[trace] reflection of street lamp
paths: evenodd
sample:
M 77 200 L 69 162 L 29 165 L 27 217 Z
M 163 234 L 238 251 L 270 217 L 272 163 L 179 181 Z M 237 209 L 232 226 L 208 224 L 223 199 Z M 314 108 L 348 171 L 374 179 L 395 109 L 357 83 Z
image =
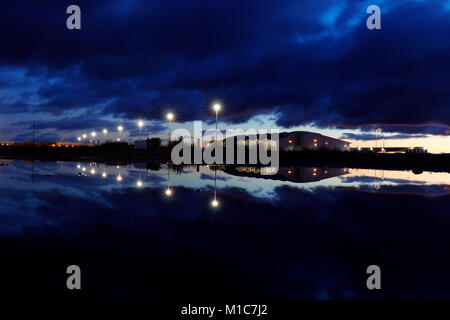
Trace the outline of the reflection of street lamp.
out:
M 169 197 L 172 195 L 172 190 L 170 188 L 170 175 L 169 164 L 167 164 L 167 171 L 168 169 L 167 173 L 168 175 L 167 184 L 167 188 L 165 192 L 166 196 Z
M 218 207 L 219 203 L 217 199 L 216 188 L 217 172 L 217 168 L 215 167 L 214 184 L 214 198 L 212 202 L 211 203 L 212 206 L 214 207 Z
M 380 187 L 377 183 L 377 172 L 375 169 L 374 182 L 374 188 L 376 191 L 380 190 Z
M 169 124 L 168 126 L 169 130 L 168 144 L 170 147 L 171 135 L 171 129 L 170 125 L 172 120 L 173 120 L 174 116 L 172 113 L 168 113 L 166 117 L 167 117 Z

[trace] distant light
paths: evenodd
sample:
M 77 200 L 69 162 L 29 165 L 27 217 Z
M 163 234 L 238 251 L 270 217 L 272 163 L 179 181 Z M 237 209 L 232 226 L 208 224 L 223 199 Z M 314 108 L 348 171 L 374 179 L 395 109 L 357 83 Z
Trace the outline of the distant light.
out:
M 81 136 L 85 139 L 88 137 L 86 136 L 88 135 L 84 134 Z
M 143 184 L 141 180 L 138 180 L 136 184 L 138 188 L 139 186 L 139 188 L 142 187 Z
M 81 141 L 82 138 L 81 137 L 77 137 L 77 140 L 80 141 Z
M 212 206 L 214 207 L 218 207 L 219 203 L 215 198 L 211 203 Z
M 122 132 L 124 128 L 122 127 L 124 126 L 119 125 L 117 128 L 119 132 Z
M 121 183 L 122 179 L 121 175 L 118 175 L 116 179 L 119 183 L 120 181 Z
M 96 172 L 94 168 L 92 168 L 90 172 L 93 176 Z
M 165 192 L 166 196 L 171 196 L 172 194 L 172 190 L 169 188 L 167 188 Z
M 77 168 L 80 169 L 81 167 L 80 163 L 79 165 L 78 163 Z
M 144 126 L 144 122 L 141 120 L 139 120 L 138 123 L 138 127 L 142 128 Z
M 120 138 L 118 138 L 117 141 L 120 142 Z
M 103 131 L 103 135 L 104 133 L 105 135 L 109 132 L 108 131 L 107 129 L 103 129 L 102 133 Z
M 96 132 L 92 131 L 94 132 L 91 132 L 91 136 L 94 137 L 96 136 Z
M 103 172 L 102 175 L 103 178 L 106 178 L 107 176 L 106 172 Z
M 221 109 L 221 105 L 217 103 L 213 105 L 213 109 L 217 112 Z
M 173 120 L 174 116 L 172 113 L 168 113 L 167 115 L 167 119 L 170 121 Z
M 288 141 L 290 145 L 291 144 L 294 142 L 291 140 Z
M 288 170 L 288 174 L 292 174 L 292 171 L 290 170 Z
M 86 171 L 86 167 L 83 167 L 82 170 L 84 173 Z

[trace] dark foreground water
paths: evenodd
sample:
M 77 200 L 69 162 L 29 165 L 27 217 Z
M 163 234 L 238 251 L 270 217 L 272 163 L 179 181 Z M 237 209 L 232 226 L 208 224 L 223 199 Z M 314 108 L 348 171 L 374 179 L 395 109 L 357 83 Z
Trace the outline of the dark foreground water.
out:
M 228 299 L 276 299 L 450 298 L 450 175 L 446 173 L 320 168 L 281 168 L 277 176 L 262 176 L 255 168 L 241 168 L 232 171 L 203 167 L 169 168 L 165 165 L 147 165 L 109 166 L 91 163 L 77 163 L 2 161 L 0 167 L 0 267 L 2 292 L 11 297 L 56 297 L 76 295 L 91 298 L 114 299 L 165 299 L 189 301 Z M 82 290 L 75 293 L 66 289 L 66 267 L 73 264 L 80 265 L 82 272 Z M 381 266 L 382 290 L 370 292 L 366 286 L 366 268 L 373 264 Z

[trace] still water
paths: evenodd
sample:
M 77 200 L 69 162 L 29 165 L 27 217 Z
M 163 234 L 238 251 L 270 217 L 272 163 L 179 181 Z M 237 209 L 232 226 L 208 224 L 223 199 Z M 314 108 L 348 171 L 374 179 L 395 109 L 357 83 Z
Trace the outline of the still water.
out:
M 2 282 L 2 289 L 13 297 L 56 297 L 76 295 L 91 298 L 118 299 L 212 299 L 348 299 L 409 298 L 450 298 L 450 173 L 441 173 L 340 168 L 281 168 L 275 176 L 261 175 L 258 168 L 228 168 L 200 166 L 178 167 L 156 164 L 107 165 L 91 163 L 0 161 L 0 241 Z M 66 267 L 72 264 L 80 265 L 82 272 L 82 291 L 75 293 L 66 289 Z M 380 265 L 382 274 L 382 290 L 371 291 L 366 288 L 366 268 L 371 264 Z

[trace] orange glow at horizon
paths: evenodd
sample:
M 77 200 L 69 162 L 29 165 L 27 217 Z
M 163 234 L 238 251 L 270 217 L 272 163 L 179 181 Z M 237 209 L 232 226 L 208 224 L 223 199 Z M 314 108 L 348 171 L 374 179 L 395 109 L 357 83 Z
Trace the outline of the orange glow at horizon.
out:
M 384 147 L 388 148 L 389 147 L 426 147 L 429 153 L 450 153 L 450 136 L 433 136 L 429 135 L 431 136 L 418 138 L 400 139 L 385 139 L 384 143 Z M 344 139 L 350 143 L 350 148 L 367 147 L 375 147 L 376 143 L 376 140 L 362 140 Z M 383 147 L 383 139 L 378 138 L 378 148 Z

